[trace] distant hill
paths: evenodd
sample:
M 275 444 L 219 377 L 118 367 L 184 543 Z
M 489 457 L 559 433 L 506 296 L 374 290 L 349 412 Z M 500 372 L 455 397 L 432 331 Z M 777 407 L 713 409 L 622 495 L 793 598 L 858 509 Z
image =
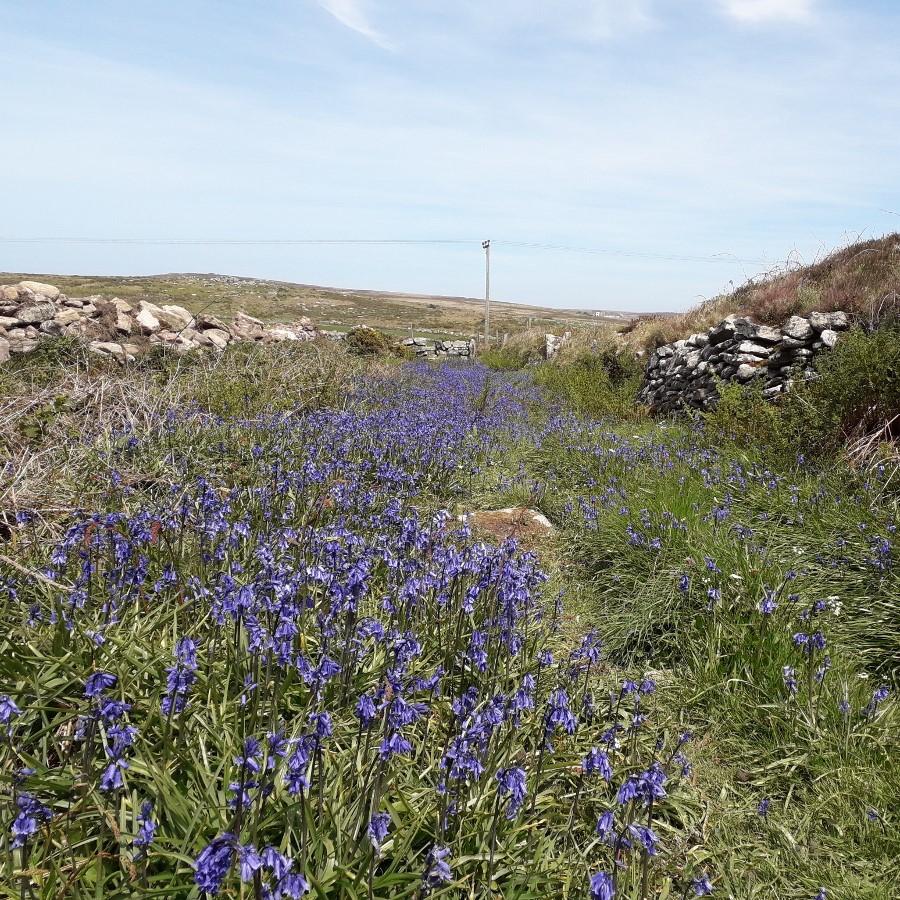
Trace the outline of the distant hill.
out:
M 100 295 L 107 299 L 117 296 L 133 302 L 143 299 L 159 304 L 176 303 L 195 313 L 204 312 L 228 319 L 240 310 L 268 322 L 289 322 L 308 315 L 321 328 L 341 330 L 364 324 L 398 335 L 408 334 L 411 328 L 416 333 L 471 335 L 484 333 L 483 299 L 437 296 L 327 287 L 271 280 L 210 274 L 177 273 L 138 277 L 72 276 L 43 273 L 0 273 L 0 283 L 14 283 L 26 279 L 52 283 L 71 296 Z M 624 312 L 562 309 L 491 301 L 491 330 L 511 334 L 531 327 L 553 331 L 602 322 L 614 325 L 626 325 L 635 315 Z

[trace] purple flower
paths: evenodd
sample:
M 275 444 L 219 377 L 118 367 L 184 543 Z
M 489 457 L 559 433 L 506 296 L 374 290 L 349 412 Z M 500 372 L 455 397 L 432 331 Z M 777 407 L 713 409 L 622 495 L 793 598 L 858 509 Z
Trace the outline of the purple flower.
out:
M 7 724 L 12 718 L 21 714 L 21 710 L 7 694 L 0 696 L 0 724 Z
M 452 873 L 449 864 L 445 861 L 450 852 L 449 848 L 435 846 L 430 851 L 426 860 L 426 868 L 422 877 L 423 885 L 429 890 L 452 880 Z
M 796 694 L 798 691 L 794 668 L 787 665 L 783 667 L 783 679 L 785 686 L 792 695 Z
M 278 885 L 278 891 L 282 897 L 287 897 L 293 900 L 298 900 L 309 891 L 309 884 L 301 875 L 288 873 L 281 880 Z
M 117 680 L 117 676 L 109 673 L 101 672 L 97 672 L 88 677 L 85 684 L 84 692 L 84 696 L 90 698 L 95 698 L 99 696 L 108 689 L 114 686 Z
M 607 753 L 596 748 L 592 748 L 584 759 L 583 766 L 584 773 L 589 775 L 595 772 L 599 772 L 607 783 L 610 781 L 613 775 Z
M 38 802 L 32 795 L 23 792 L 17 797 L 16 802 L 19 811 L 10 828 L 11 833 L 13 837 L 12 848 L 20 848 L 30 836 L 37 833 L 40 821 L 48 821 L 51 817 L 51 811 Z
M 240 876 L 242 882 L 247 882 L 251 881 L 254 875 L 264 864 L 263 859 L 254 847 L 248 844 L 238 847 Z
M 355 708 L 355 713 L 363 727 L 367 727 L 374 720 L 376 713 L 376 707 L 374 702 L 368 695 L 364 694 L 360 696 Z
M 650 828 L 639 824 L 634 823 L 628 826 L 630 832 L 644 848 L 647 852 L 649 856 L 656 856 L 658 852 L 658 838 L 654 831 Z
M 195 883 L 206 893 L 217 894 L 231 866 L 235 855 L 236 839 L 234 835 L 229 833 L 224 833 L 212 841 L 198 856 L 195 861 Z
M 605 842 L 611 842 L 615 832 L 615 821 L 613 811 L 604 811 L 597 822 L 596 831 L 599 837 Z
M 615 894 L 612 877 L 607 873 L 600 871 L 593 875 L 590 882 L 590 900 L 612 900 Z
M 510 795 L 510 800 L 507 806 L 506 819 L 512 819 L 516 817 L 524 801 L 527 792 L 525 771 L 519 767 L 511 767 L 499 770 L 496 775 L 498 782 L 498 791 L 501 796 Z
M 367 831 L 369 839 L 376 852 L 380 852 L 381 846 L 387 835 L 391 819 L 389 813 L 380 812 L 373 815 L 368 825 Z
M 712 885 L 708 878 L 705 874 L 692 880 L 691 884 L 697 897 L 710 895 L 713 891 Z
M 386 760 L 395 755 L 407 755 L 411 753 L 413 749 L 412 745 L 400 732 L 394 732 L 389 737 L 381 741 L 379 752 L 381 759 Z
M 759 804 L 757 812 L 763 818 L 767 817 L 769 810 L 771 800 L 767 797 L 761 800 Z
M 142 804 L 141 810 L 137 818 L 140 827 L 134 841 L 134 846 L 138 848 L 141 852 L 152 843 L 157 826 L 150 818 L 153 810 L 153 802 L 147 801 Z M 140 853 L 135 858 L 141 855 Z

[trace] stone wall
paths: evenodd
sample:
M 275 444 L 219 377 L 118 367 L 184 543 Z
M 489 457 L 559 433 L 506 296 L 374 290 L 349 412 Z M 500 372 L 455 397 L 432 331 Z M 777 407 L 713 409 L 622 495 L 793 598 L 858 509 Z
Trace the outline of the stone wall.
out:
M 78 298 L 68 297 L 55 286 L 31 281 L 24 281 L 14 286 L 0 286 L 0 362 L 8 361 L 10 353 L 27 353 L 35 349 L 43 338 L 65 336 L 76 337 L 85 341 L 89 350 L 123 360 L 132 359 L 153 345 L 160 344 L 179 352 L 202 348 L 220 351 L 233 341 L 255 341 L 260 342 L 312 340 L 318 332 L 308 318 L 289 324 L 268 325 L 240 312 L 229 325 L 212 315 L 194 314 L 177 305 L 157 305 L 143 300 L 134 305 L 117 297 L 107 302 L 97 296 Z
M 848 327 L 848 316 L 843 312 L 812 312 L 807 317 L 792 316 L 778 328 L 756 324 L 746 318 L 733 315 L 708 331 L 657 348 L 649 358 L 639 399 L 657 413 L 668 413 L 685 407 L 703 410 L 712 408 L 718 400 L 717 381 L 744 383 L 761 381 L 764 396 L 774 397 L 790 388 L 794 381 L 812 376 L 812 360 L 817 353 L 832 348 L 839 338 L 839 333 Z
M 445 341 L 422 338 L 407 338 L 400 341 L 401 345 L 413 351 L 417 358 L 470 357 L 475 357 L 474 340 L 449 340 Z

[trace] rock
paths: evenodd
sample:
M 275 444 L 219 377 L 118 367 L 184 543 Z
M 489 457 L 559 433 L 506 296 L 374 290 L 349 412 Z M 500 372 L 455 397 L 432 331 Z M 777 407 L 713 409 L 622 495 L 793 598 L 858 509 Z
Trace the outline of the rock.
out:
M 175 331 L 180 331 L 186 328 L 191 327 L 194 323 L 194 317 L 189 311 L 181 307 L 174 305 L 164 305 L 156 315 L 157 318 L 165 328 Z
M 85 301 L 79 298 L 68 298 L 63 302 L 63 306 L 75 308 L 80 308 L 85 305 Z
M 762 346 L 751 341 L 743 341 L 737 346 L 737 351 L 742 354 L 751 354 L 762 357 L 768 356 L 769 352 L 769 348 Z
M 10 358 L 10 343 L 6 338 L 0 337 L 0 364 L 8 362 Z
M 267 330 L 267 334 L 275 341 L 298 341 L 298 335 L 289 329 L 280 327 L 274 327 Z
M 798 340 L 805 340 L 811 337 L 813 333 L 813 329 L 808 320 L 799 316 L 791 316 L 782 328 L 784 334 L 788 337 Z
M 565 342 L 569 334 L 568 332 L 561 337 L 551 334 L 545 334 L 545 358 L 550 359 L 557 355 L 557 354 Z
M 758 368 L 752 365 L 743 362 L 737 369 L 734 376 L 740 381 L 746 381 L 752 378 L 757 374 Z
M 143 308 L 135 315 L 135 321 L 142 333 L 146 335 L 151 335 L 160 331 L 162 327 L 161 323 L 154 313 L 148 309 Z
M 39 340 L 35 339 L 23 339 L 19 340 L 8 340 L 10 353 L 28 353 L 34 351 L 39 345 Z
M 99 354 L 116 358 L 121 362 L 127 361 L 131 362 L 135 361 L 135 356 L 127 351 L 122 344 L 114 342 L 93 341 L 88 343 L 88 350 Z
M 40 333 L 50 336 L 59 337 L 65 335 L 65 326 L 54 319 L 43 322 L 39 327 Z
M 771 344 L 778 343 L 782 338 L 782 333 L 780 329 L 764 325 L 757 325 L 753 337 L 758 343 Z
M 711 329 L 708 335 L 708 343 L 713 346 L 723 343 L 735 336 L 735 330 L 732 317 L 729 317 L 717 326 Z
M 847 328 L 849 323 L 846 313 L 840 311 L 831 313 L 815 312 L 809 314 L 809 322 L 813 329 L 819 332 L 826 330 L 843 330 Z
M 23 323 L 18 318 L 7 316 L 0 316 L 0 328 L 9 329 L 20 327 Z
M 138 311 L 147 311 L 149 312 L 158 318 L 159 313 L 162 312 L 162 308 L 146 300 L 141 300 L 138 304 Z
M 124 311 L 118 310 L 116 318 L 116 330 L 121 333 L 126 334 L 131 334 L 132 328 L 132 319 Z
M 67 326 L 75 322 L 80 321 L 85 317 L 80 309 L 70 308 L 63 308 L 58 310 L 53 320 L 63 326 Z
M 196 318 L 196 328 L 204 331 L 208 329 L 216 329 L 220 331 L 227 332 L 227 325 L 220 319 L 214 316 L 206 314 L 199 314 Z
M 0 290 L 0 299 L 12 302 L 17 303 L 19 299 L 18 290 L 13 286 L 3 286 Z
M 821 343 L 827 348 L 832 349 L 836 344 L 839 336 L 836 331 L 827 328 L 821 331 L 820 338 Z
M 126 301 L 115 296 L 110 302 L 121 313 L 129 314 L 133 312 L 134 307 Z
M 234 318 L 234 324 L 243 329 L 264 328 L 264 322 L 248 315 L 240 311 Z
M 33 295 L 40 295 L 46 298 L 50 301 L 55 301 L 60 295 L 60 291 L 58 287 L 43 283 L 32 281 L 21 281 L 17 287 L 26 291 L 30 291 Z
M 200 346 L 206 347 L 210 347 L 214 346 L 212 341 L 201 332 L 193 328 L 187 328 L 180 332 L 180 336 L 182 339 L 192 341 Z
M 810 339 L 800 340 L 789 337 L 784 337 L 781 342 L 780 348 L 790 349 L 795 348 L 805 347 L 809 346 Z
M 20 308 L 16 316 L 19 322 L 28 325 L 35 325 L 53 318 L 56 312 L 56 308 L 53 303 L 41 303 Z
M 210 328 L 203 332 L 204 336 L 219 350 L 224 350 L 227 346 L 230 340 L 230 335 L 226 330 L 222 329 Z

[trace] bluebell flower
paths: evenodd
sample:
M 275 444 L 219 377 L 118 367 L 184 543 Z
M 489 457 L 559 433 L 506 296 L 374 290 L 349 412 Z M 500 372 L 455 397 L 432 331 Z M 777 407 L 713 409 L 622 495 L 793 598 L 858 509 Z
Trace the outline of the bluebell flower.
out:
M 236 839 L 234 835 L 229 833 L 224 833 L 212 841 L 198 856 L 195 861 L 195 881 L 202 891 L 212 894 L 217 894 L 233 862 L 236 849 Z
M 430 851 L 426 860 L 426 867 L 422 877 L 423 886 L 428 890 L 439 886 L 452 880 L 452 871 L 446 860 L 450 853 L 449 848 L 434 845 Z
M 277 885 L 278 894 L 282 897 L 287 897 L 291 900 L 299 900 L 308 892 L 310 887 L 305 878 L 298 874 L 294 873 L 287 873 Z
M 368 825 L 367 830 L 368 836 L 371 843 L 376 852 L 380 852 L 380 849 L 387 835 L 391 820 L 390 813 L 378 812 L 373 815 Z
M 656 856 L 658 853 L 658 838 L 654 831 L 649 827 L 641 825 L 633 822 L 629 827 L 629 831 L 645 849 L 649 856 Z
M 45 807 L 30 794 L 22 791 L 15 800 L 19 811 L 10 827 L 10 832 L 14 838 L 11 845 L 14 849 L 22 847 L 28 838 L 37 833 L 40 821 L 48 821 L 52 815 L 51 811 Z
M 0 724 L 8 724 L 12 718 L 20 715 L 21 711 L 14 701 L 7 695 L 0 695 Z
M 525 771 L 519 767 L 512 767 L 505 769 L 501 769 L 495 774 L 498 782 L 498 791 L 501 796 L 510 795 L 510 799 L 506 811 L 506 819 L 512 819 L 516 817 L 525 799 L 527 792 Z
M 761 800 L 758 807 L 757 811 L 760 816 L 764 818 L 768 815 L 771 800 L 767 797 Z
M 599 817 L 596 828 L 596 832 L 603 842 L 611 843 L 615 833 L 615 821 L 613 812 L 607 810 Z
M 146 848 L 153 842 L 157 824 L 153 822 L 151 818 L 154 804 L 150 801 L 145 801 L 142 805 L 137 820 L 139 824 L 138 832 L 134 840 L 134 845 L 139 851 L 135 858 L 136 859 L 146 852 Z
M 248 882 L 252 880 L 255 873 L 263 867 L 263 858 L 252 845 L 240 845 L 238 849 L 240 877 L 242 882 Z
M 613 900 L 615 893 L 612 877 L 605 872 L 601 871 L 592 876 L 590 882 L 590 900 Z
M 85 684 L 84 692 L 84 696 L 90 698 L 95 698 L 99 696 L 108 689 L 114 686 L 117 680 L 117 676 L 104 672 L 97 672 L 88 677 Z
M 712 894 L 713 890 L 712 884 L 706 875 L 703 875 L 696 878 L 692 879 L 691 885 L 696 896 L 700 897 Z
M 605 781 L 609 782 L 613 775 L 609 760 L 607 753 L 596 748 L 592 748 L 590 752 L 585 756 L 583 763 L 583 771 L 589 775 L 596 771 L 600 773 Z

